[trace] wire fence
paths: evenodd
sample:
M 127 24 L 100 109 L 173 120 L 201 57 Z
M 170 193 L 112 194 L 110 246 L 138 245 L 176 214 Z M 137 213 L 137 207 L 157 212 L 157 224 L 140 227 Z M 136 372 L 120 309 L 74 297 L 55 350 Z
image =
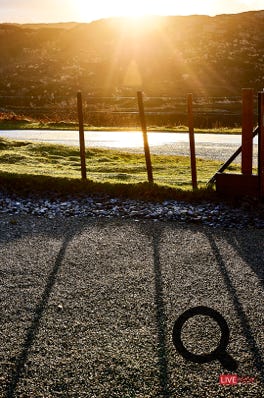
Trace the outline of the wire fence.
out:
M 44 96 L 0 96 L 0 115 L 2 119 L 6 118 L 23 120 L 29 118 L 39 121 L 54 123 L 75 123 L 74 129 L 78 131 L 78 117 L 76 97 L 69 96 L 61 97 L 56 97 L 52 95 Z M 82 99 L 83 123 L 89 127 L 131 127 L 141 130 L 137 97 L 97 97 L 83 94 Z M 190 156 L 189 142 L 171 143 L 159 145 L 154 138 L 150 146 L 154 177 L 154 181 L 162 185 L 169 185 L 183 188 L 191 183 L 191 166 L 189 158 L 179 166 L 177 162 L 176 155 Z M 192 102 L 194 128 L 204 128 L 241 127 L 241 117 L 242 101 L 241 97 L 193 97 Z M 87 177 L 96 180 L 131 182 L 146 182 L 146 168 L 144 162 L 144 157 L 134 157 L 135 164 L 131 163 L 130 158 L 124 159 L 113 154 L 109 157 L 102 153 L 100 158 L 93 152 L 89 151 L 90 146 L 88 137 Z M 154 126 L 172 128 L 178 126 L 188 126 L 187 97 L 150 97 L 144 96 L 144 110 L 148 129 Z M 215 145 L 208 146 L 198 146 L 196 153 L 197 157 L 224 161 L 234 152 L 234 145 L 227 147 L 224 153 Z M 198 186 L 204 185 L 215 171 L 214 164 L 203 166 L 198 159 Z M 144 153 L 143 139 L 137 148 L 124 145 L 124 149 L 135 154 Z M 257 97 L 254 97 L 254 118 L 257 122 Z M 72 157 L 73 166 L 75 173 L 77 159 Z M 186 183 L 186 173 L 189 173 L 190 179 Z M 166 159 L 157 156 L 166 154 Z M 80 167 L 77 167 L 78 171 L 80 176 Z
M 71 96 L 60 97 L 56 97 L 52 94 L 44 96 L 0 96 L 0 112 L 3 114 L 11 114 L 44 121 L 59 122 L 64 121 L 77 122 L 76 102 L 76 98 Z M 83 94 L 83 109 L 84 123 L 91 126 L 128 127 L 138 126 L 138 114 L 137 101 L 136 97 L 97 97 Z M 207 128 L 236 127 L 241 126 L 241 97 L 194 97 L 193 96 L 194 128 Z M 169 127 L 187 125 L 187 112 L 186 97 L 181 96 L 177 97 L 150 97 L 144 96 L 145 110 L 148 126 Z M 257 96 L 255 98 L 255 121 L 257 121 Z

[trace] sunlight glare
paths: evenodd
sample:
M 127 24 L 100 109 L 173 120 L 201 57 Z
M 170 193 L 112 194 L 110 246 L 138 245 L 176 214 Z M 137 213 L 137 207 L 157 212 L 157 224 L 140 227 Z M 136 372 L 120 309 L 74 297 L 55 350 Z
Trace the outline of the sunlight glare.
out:
M 172 6 L 171 0 L 132 0 L 134 1 L 128 0 L 127 1 L 121 0 L 111 0 L 113 1 L 105 0 L 98 0 L 91 6 L 87 0 L 75 0 L 74 5 L 79 15 L 82 20 L 90 21 L 96 19 L 112 17 L 128 17 L 132 20 L 140 22 L 141 18 L 146 16 L 169 15 L 173 9 L 173 15 L 185 15 L 196 14 L 197 12 L 206 14 L 210 13 L 212 4 L 210 4 L 211 0 L 204 0 L 203 2 L 199 2 L 199 7 L 197 7 L 198 1 L 196 0 L 180 1 L 175 1 Z
M 99 0 L 91 6 L 87 0 L 75 0 L 75 6 L 81 18 L 89 21 L 93 19 L 96 19 L 112 17 L 120 17 L 124 16 L 129 18 L 134 19 L 140 18 L 146 15 L 151 14 L 151 6 L 149 2 L 143 2 L 138 0 L 130 1 L 119 0 L 107 1 L 101 1 Z

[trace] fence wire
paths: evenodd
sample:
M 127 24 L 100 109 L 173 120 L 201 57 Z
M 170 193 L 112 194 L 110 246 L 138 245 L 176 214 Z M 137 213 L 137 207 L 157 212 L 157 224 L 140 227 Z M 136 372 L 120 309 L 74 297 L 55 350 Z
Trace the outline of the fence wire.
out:
M 93 142 L 89 139 L 90 133 L 86 130 L 87 177 L 100 181 L 143 182 L 147 180 L 142 137 L 140 132 L 140 124 L 136 97 L 98 97 L 83 95 L 83 113 L 86 129 L 110 127 L 118 129 L 128 127 L 139 131 L 134 133 L 129 132 L 115 133 L 108 132 L 109 139 L 102 138 L 102 132 L 93 130 L 92 134 L 96 136 Z M 77 133 L 78 123 L 76 97 L 55 97 L 51 95 L 44 96 L 0 96 L 0 118 L 14 120 L 34 120 L 51 123 L 72 123 L 72 127 Z M 173 134 L 164 142 L 163 138 L 165 133 L 160 134 L 152 132 L 148 134 L 153 168 L 154 181 L 162 185 L 169 185 L 184 188 L 191 183 L 191 176 L 189 154 L 189 141 L 185 138 L 174 143 Z M 197 97 L 193 96 L 194 128 L 207 128 L 236 127 L 241 126 L 241 97 Z M 166 127 L 167 129 L 187 125 L 187 108 L 186 97 L 144 97 L 145 114 L 148 128 Z M 235 145 L 218 146 L 214 144 L 196 145 L 196 154 L 198 158 L 224 161 L 237 149 Z M 202 166 L 198 159 L 198 181 L 199 185 L 206 183 L 217 167 L 212 164 L 207 166 L 207 171 L 200 170 Z M 76 157 L 73 161 L 73 169 L 79 174 L 79 169 L 76 165 Z M 186 161 L 180 162 L 177 156 L 187 156 Z M 186 183 L 186 172 L 190 177 Z M 96 152 L 96 145 L 102 149 Z M 103 153 L 102 148 L 109 150 Z M 118 138 L 118 134 L 122 136 L 122 140 Z M 255 120 L 257 116 L 255 111 Z
M 40 120 L 59 122 L 64 121 L 77 122 L 76 102 L 76 98 L 71 96 L 59 97 L 52 95 L 44 96 L 0 96 L 0 112 L 34 118 Z M 83 95 L 83 100 L 84 120 L 85 124 L 98 127 L 102 126 L 121 127 L 125 127 L 138 126 L 138 113 L 136 97 L 98 97 Z M 194 97 L 193 98 L 194 122 L 194 127 L 199 128 L 207 128 L 236 127 L 241 125 L 241 97 Z M 186 97 L 144 97 L 144 103 L 148 126 L 164 126 L 171 127 L 179 125 L 187 125 Z M 257 97 L 255 103 L 255 109 L 257 109 Z M 257 115 L 255 111 L 255 118 L 257 121 Z

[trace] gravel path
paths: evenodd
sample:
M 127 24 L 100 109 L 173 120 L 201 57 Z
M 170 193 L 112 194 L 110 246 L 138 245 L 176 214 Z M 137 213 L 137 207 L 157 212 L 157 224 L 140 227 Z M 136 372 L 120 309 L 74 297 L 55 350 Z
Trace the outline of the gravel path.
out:
M 68 218 L 56 215 L 53 219 L 14 212 L 13 214 L 2 214 L 0 220 L 0 276 L 1 280 L 0 359 L 0 397 L 53 397 L 116 397 L 120 398 L 175 397 L 262 397 L 264 393 L 264 373 L 263 286 L 264 230 L 252 228 L 226 230 L 203 225 L 149 220 L 112 218 L 72 217 Z M 184 310 L 197 305 L 206 305 L 220 311 L 229 324 L 231 337 L 228 351 L 238 362 L 237 376 L 254 378 L 253 382 L 227 387 L 219 385 L 218 379 L 224 370 L 218 361 L 200 365 L 186 361 L 175 350 L 171 340 L 172 327 L 176 319 Z M 184 334 L 187 344 L 195 350 L 199 345 L 206 348 L 218 332 L 206 318 L 202 326 L 202 332 L 189 328 Z

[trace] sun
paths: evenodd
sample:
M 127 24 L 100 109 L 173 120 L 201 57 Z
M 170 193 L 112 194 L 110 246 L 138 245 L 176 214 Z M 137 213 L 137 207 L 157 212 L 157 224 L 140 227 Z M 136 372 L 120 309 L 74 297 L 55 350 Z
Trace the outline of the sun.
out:
M 121 0 L 97 0 L 93 2 L 88 0 L 68 0 L 76 10 L 80 20 L 88 22 L 93 20 L 112 17 L 128 17 L 135 20 L 139 20 L 147 16 L 176 15 L 181 15 L 202 14 L 200 13 L 209 14 L 212 10 L 212 0 L 205 0 L 201 1 L 195 0 Z
M 121 0 L 96 0 L 91 6 L 91 2 L 86 0 L 75 0 L 74 7 L 78 14 L 80 19 L 88 21 L 105 18 L 114 17 L 127 17 L 133 19 L 140 19 L 145 16 L 152 14 L 151 9 L 151 3 L 148 1 L 141 1 L 137 0 L 131 1 Z

